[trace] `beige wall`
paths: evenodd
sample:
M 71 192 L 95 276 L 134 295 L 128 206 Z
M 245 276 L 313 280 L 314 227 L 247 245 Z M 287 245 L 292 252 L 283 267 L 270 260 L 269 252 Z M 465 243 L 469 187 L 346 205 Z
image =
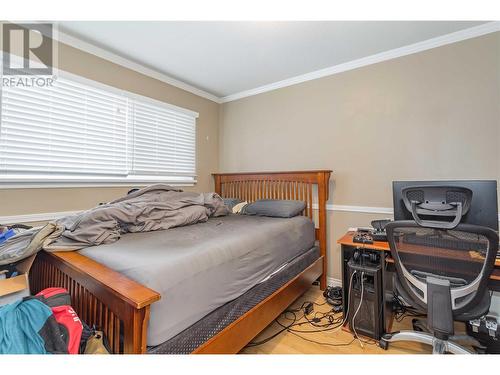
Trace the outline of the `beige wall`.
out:
M 500 143 L 500 33 L 496 33 L 419 53 L 223 104 L 220 115 L 220 171 L 333 169 L 333 176 L 331 202 L 337 205 L 392 207 L 391 181 L 399 179 L 440 179 L 481 178 L 498 179 L 500 175 L 499 147 Z M 335 241 L 351 226 L 367 225 L 371 219 L 387 216 L 334 211 L 329 214 L 329 237 L 330 257 L 328 273 L 332 277 L 340 278 L 339 249 Z
M 197 122 L 197 166 L 198 182 L 194 188 L 185 188 L 199 191 L 208 191 L 213 189 L 213 183 L 210 173 L 218 171 L 218 120 L 219 108 L 217 103 L 190 93 L 90 54 L 63 44 L 59 44 L 58 49 L 60 69 L 122 89 L 192 110 L 200 113 Z M 83 209 L 92 207 L 100 202 L 105 202 L 123 195 L 130 187 L 89 188 L 25 189 L 0 189 L 0 216 L 63 211 Z
M 193 190 L 206 191 L 213 188 L 210 172 L 218 171 L 329 169 L 334 170 L 330 203 L 345 205 L 391 207 L 391 181 L 397 179 L 499 178 L 500 174 L 500 32 L 458 43 L 220 105 L 213 102 L 66 45 L 59 45 L 59 65 L 61 69 L 129 91 L 193 110 L 200 114 L 197 124 L 197 161 L 198 183 Z M 84 209 L 126 193 L 128 187 L 117 188 L 0 189 L 0 216 Z M 386 215 L 331 211 L 329 215 L 329 276 L 340 278 L 339 249 L 335 242 L 348 227 L 366 225 L 372 220 Z

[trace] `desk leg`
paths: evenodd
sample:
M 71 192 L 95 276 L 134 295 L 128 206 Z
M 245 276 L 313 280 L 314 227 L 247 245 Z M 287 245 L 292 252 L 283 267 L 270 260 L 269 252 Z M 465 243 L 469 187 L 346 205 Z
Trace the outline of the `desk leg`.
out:
M 342 265 L 341 269 L 342 291 L 343 294 L 342 299 L 343 314 L 345 315 L 349 301 L 349 294 L 348 290 L 349 286 L 349 280 L 346 281 L 347 273 L 347 263 L 350 258 L 351 254 L 351 247 L 346 247 L 345 245 L 341 245 L 341 257 Z M 346 323 L 347 325 L 347 320 Z
M 384 316 L 384 333 L 389 333 L 392 331 L 392 327 L 394 320 L 392 296 L 393 292 L 393 284 L 392 280 L 394 272 L 388 268 L 391 267 L 391 264 L 386 262 L 384 255 L 381 260 L 383 269 L 383 287 L 384 293 L 383 298 L 384 308 L 383 312 Z

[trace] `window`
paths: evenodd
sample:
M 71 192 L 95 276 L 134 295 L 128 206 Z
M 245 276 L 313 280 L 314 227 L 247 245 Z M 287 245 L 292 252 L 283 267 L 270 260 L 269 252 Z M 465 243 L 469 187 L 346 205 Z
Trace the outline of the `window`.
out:
M 139 183 L 162 182 L 186 184 L 195 182 L 195 129 L 197 114 L 191 111 L 119 90 L 91 81 L 65 74 L 59 76 L 52 87 L 2 87 L 1 99 L 0 146 L 0 184 L 71 184 L 94 183 L 102 184 L 117 183 Z
M 136 100 L 133 104 L 132 117 L 133 128 L 132 169 L 133 174 L 194 176 L 195 168 L 195 128 L 194 117 Z

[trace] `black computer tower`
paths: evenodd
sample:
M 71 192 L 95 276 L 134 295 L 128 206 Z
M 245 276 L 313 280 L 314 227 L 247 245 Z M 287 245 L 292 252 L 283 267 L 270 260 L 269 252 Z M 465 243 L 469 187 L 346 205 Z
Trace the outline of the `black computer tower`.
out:
M 349 291 L 348 321 L 351 332 L 355 330 L 358 334 L 379 340 L 384 331 L 383 300 L 382 268 L 379 262 L 369 262 L 362 259 L 356 261 L 352 259 L 347 263 L 349 280 L 353 280 Z

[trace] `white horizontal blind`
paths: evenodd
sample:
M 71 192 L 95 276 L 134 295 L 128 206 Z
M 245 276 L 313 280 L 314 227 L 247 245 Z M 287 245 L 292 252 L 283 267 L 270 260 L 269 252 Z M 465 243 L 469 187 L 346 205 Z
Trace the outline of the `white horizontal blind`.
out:
M 127 175 L 127 167 L 126 143 L 127 139 L 127 101 L 126 97 L 60 78 L 53 87 L 3 87 L 0 135 L 0 171 L 6 173 L 58 174 Z
M 145 174 L 183 176 L 195 176 L 195 118 L 187 114 L 136 100 L 133 104 L 133 126 L 132 163 L 131 173 L 140 175 Z
M 196 124 L 196 113 L 105 86 L 88 80 L 75 79 L 70 75 L 63 77 L 59 76 L 53 87 L 1 87 L 0 153 L 0 179 L 25 181 L 33 176 L 33 182 L 66 181 L 77 177 L 80 182 L 94 178 L 100 181 L 109 177 L 109 182 L 146 181 L 194 182 L 196 174 L 195 156 Z

